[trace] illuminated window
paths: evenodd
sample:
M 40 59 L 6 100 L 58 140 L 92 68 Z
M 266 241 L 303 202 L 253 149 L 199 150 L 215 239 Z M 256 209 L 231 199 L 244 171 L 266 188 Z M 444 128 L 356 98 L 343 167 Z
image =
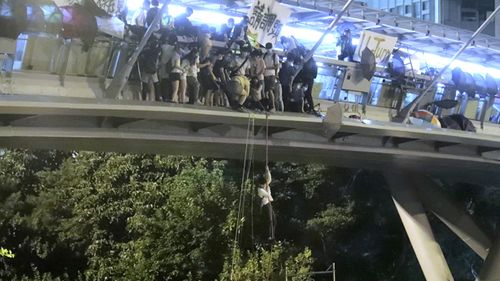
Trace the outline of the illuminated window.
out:
M 411 13 L 411 5 L 405 5 L 405 14 L 407 14 Z
M 422 10 L 425 11 L 429 9 L 429 3 L 427 1 L 423 1 L 422 4 Z

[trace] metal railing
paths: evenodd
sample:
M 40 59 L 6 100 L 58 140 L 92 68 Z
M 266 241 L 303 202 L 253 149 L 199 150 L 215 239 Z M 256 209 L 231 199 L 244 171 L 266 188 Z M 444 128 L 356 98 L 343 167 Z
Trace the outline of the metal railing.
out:
M 288 271 L 285 267 L 285 280 L 288 281 L 292 281 L 296 280 L 294 278 L 307 276 L 310 278 L 313 276 L 318 275 L 331 275 L 333 281 L 336 281 L 336 266 L 334 261 L 325 271 L 314 271 L 303 273 L 296 274 L 294 275 L 288 274 Z M 315 279 L 310 279 L 312 280 L 314 280 Z

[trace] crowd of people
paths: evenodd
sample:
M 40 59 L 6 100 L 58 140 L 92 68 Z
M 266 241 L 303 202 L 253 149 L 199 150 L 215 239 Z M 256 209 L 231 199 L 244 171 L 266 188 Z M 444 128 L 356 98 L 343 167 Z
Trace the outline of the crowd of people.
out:
M 154 27 L 156 31 L 143 50 L 138 61 L 139 76 L 142 83 L 141 99 L 145 100 L 227 107 L 242 111 L 250 110 L 265 111 L 287 111 L 315 113 L 312 90 L 318 70 L 314 59 L 304 60 L 307 50 L 292 37 L 280 37 L 280 43 L 285 51 L 278 56 L 271 41 L 263 45 L 252 44 L 247 32 L 249 20 L 246 16 L 237 24 L 232 17 L 218 29 L 206 25 L 194 26 L 190 20 L 193 10 L 188 7 L 185 12 L 176 17 L 162 16 L 162 22 Z M 128 25 L 131 34 L 140 40 L 147 28 L 151 26 L 157 13 L 161 11 L 157 0 L 145 0 L 143 8 L 136 15 L 132 23 Z M 213 46 L 214 41 L 221 42 L 221 45 Z

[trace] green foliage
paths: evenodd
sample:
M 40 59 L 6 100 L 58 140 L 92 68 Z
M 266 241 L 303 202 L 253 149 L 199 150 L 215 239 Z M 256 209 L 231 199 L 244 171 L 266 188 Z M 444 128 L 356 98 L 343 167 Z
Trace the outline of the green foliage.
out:
M 221 273 L 220 280 L 242 281 L 251 280 L 265 280 L 267 281 L 286 280 L 286 276 L 291 277 L 296 281 L 309 280 L 309 273 L 312 269 L 313 260 L 311 251 L 307 248 L 303 251 L 295 255 L 292 253 L 287 252 L 288 247 L 281 243 L 273 244 L 269 250 L 259 246 L 256 250 L 248 251 L 243 255 L 240 249 L 236 249 L 234 254 L 231 258 L 227 259 L 224 267 L 224 271 Z
M 8 152 L 0 162 L 4 184 L 0 190 L 8 194 L 8 199 L 2 202 L 0 215 L 2 243 L 16 250 L 20 259 L 26 266 L 14 262 L 6 264 L 7 270 L 0 273 L 2 279 L 12 279 L 19 275 L 42 280 L 62 278 L 66 275 L 73 280 L 84 274 L 87 280 L 159 280 L 163 279 L 188 280 L 213 279 L 220 273 L 231 233 L 223 230 L 230 229 L 226 221 L 234 207 L 236 189 L 223 175 L 224 163 L 183 157 L 146 156 L 113 154 L 81 153 L 76 157 L 65 157 L 56 165 L 37 165 L 37 155 L 21 152 Z M 30 188 L 22 186 L 30 182 Z M 52 274 L 39 273 L 48 271 Z
M 14 258 L 15 257 L 15 253 L 14 255 L 11 250 L 5 249 L 0 247 L 0 257 L 10 258 Z
M 0 158 L 0 243 L 5 249 L 0 250 L 0 280 L 64 281 L 69 280 L 283 280 L 308 280 L 311 269 L 323 270 L 334 262 L 338 265 L 338 280 L 423 280 L 422 275 L 388 192 L 383 189 L 384 181 L 378 174 L 366 172 L 361 173 L 319 165 L 300 165 L 288 163 L 271 164 L 274 207 L 277 219 L 276 237 L 283 242 L 268 248 L 255 246 L 267 243 L 268 228 L 266 211 L 262 210 L 251 178 L 244 189 L 245 202 L 238 248 L 234 257 L 231 249 L 237 220 L 239 191 L 242 163 L 235 161 L 220 161 L 183 157 L 82 152 L 74 155 L 52 151 L 29 152 L 7 150 Z M 447 186 L 487 229 L 498 219 L 499 191 L 494 187 L 458 186 Z M 434 228 L 446 253 L 451 267 L 462 269 L 456 279 L 470 279 L 467 263 L 475 264 L 474 254 L 456 245 L 462 243 L 442 225 Z M 264 170 L 263 164 L 254 163 L 252 175 Z
M 306 227 L 310 230 L 319 234 L 324 237 L 328 235 L 334 235 L 347 229 L 352 226 L 355 222 L 354 214 L 353 213 L 354 205 L 351 201 L 346 207 L 336 206 L 332 204 L 328 205 L 326 209 L 318 213 L 314 218 L 307 221 Z

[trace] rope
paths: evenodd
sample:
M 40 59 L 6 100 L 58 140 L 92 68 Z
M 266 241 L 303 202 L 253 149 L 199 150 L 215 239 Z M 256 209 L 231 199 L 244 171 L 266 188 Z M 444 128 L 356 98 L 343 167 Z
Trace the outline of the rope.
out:
M 254 237 L 255 239 L 254 230 L 254 206 L 255 196 L 255 192 L 252 190 L 255 185 L 254 178 L 255 180 L 255 173 L 254 168 L 255 166 L 253 161 L 252 166 L 252 183 L 250 187 L 251 188 L 250 193 L 251 191 L 251 200 L 251 239 L 252 245 L 255 245 Z
M 269 116 L 266 112 L 266 131 L 265 152 L 265 158 L 266 168 L 268 165 L 268 160 L 269 162 L 268 154 L 269 148 L 268 150 L 269 133 L 269 120 L 268 116 Z
M 252 122 L 250 133 L 251 131 L 250 145 L 248 155 L 249 153 L 248 160 L 245 181 L 245 185 L 250 177 L 250 173 L 254 156 L 254 139 L 255 125 L 255 121 L 253 117 L 251 124 Z M 246 194 L 247 194 L 244 190 L 243 194 L 242 203 L 242 207 L 241 218 L 242 220 L 245 216 L 245 210 Z M 253 193 L 252 191 L 252 187 L 250 184 L 249 186 L 250 192 Z
M 251 139 L 249 151 L 249 155 L 248 159 L 246 180 L 247 182 L 250 177 L 250 172 L 253 168 L 253 161 L 255 142 L 255 137 L 254 139 L 255 133 L 255 119 L 252 118 Z M 248 185 L 248 190 L 253 196 L 253 185 L 249 184 L 251 185 Z M 246 192 L 244 192 L 243 197 L 243 205 L 246 201 Z M 245 215 L 244 209 L 242 213 L 242 219 Z M 254 211 L 250 210 L 250 215 L 252 215 Z
M 234 269 L 234 262 L 236 254 L 236 249 L 238 244 L 240 240 L 240 232 L 241 228 L 240 223 L 244 216 L 245 194 L 245 184 L 248 178 L 250 169 L 251 162 L 250 162 L 253 157 L 253 144 L 254 120 L 254 116 L 249 113 L 248 118 L 247 128 L 247 132 L 245 144 L 244 163 L 243 162 L 242 178 L 240 188 L 240 192 L 239 197 L 237 218 L 235 230 L 235 234 L 233 244 L 232 258 L 231 265 L 231 277 Z M 252 136 L 252 142 L 250 145 L 250 150 L 249 147 L 250 139 Z M 249 157 L 250 154 L 250 161 L 247 160 Z

